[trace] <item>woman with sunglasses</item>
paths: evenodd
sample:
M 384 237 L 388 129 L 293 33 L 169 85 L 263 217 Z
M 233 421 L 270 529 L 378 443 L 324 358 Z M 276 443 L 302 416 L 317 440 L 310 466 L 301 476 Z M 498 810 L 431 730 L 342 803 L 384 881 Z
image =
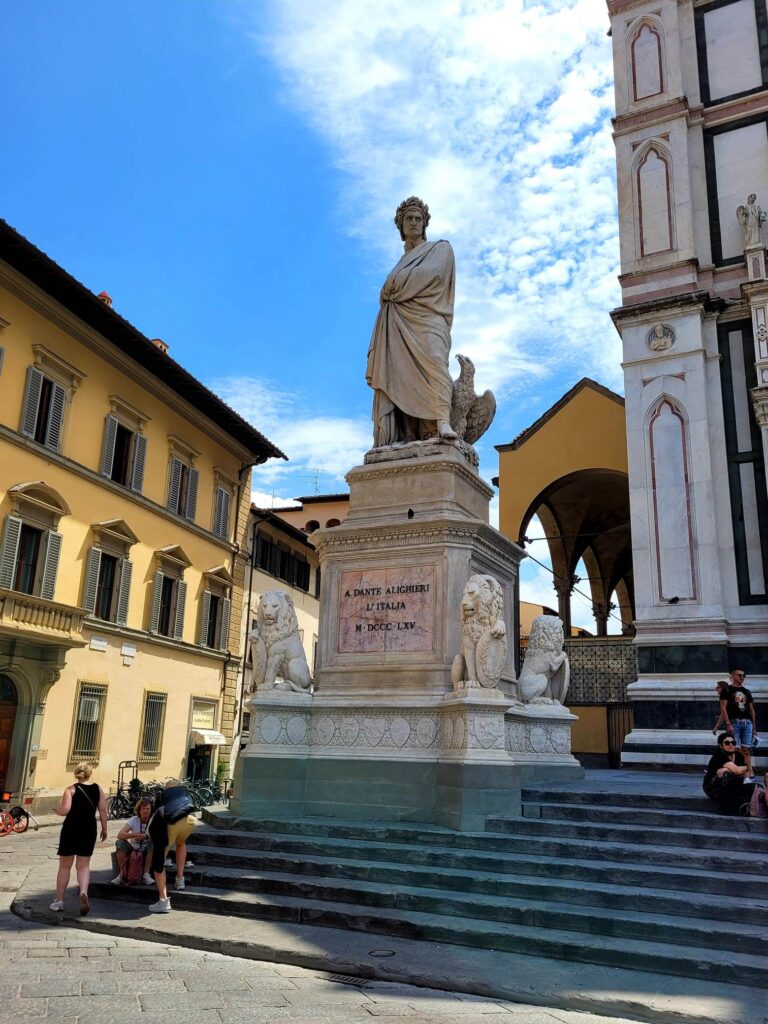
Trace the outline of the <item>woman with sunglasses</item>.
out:
M 745 784 L 744 780 L 748 773 L 744 758 L 733 736 L 728 733 L 722 733 L 717 740 L 717 747 L 708 764 L 703 781 L 703 789 L 707 796 L 718 804 L 719 813 L 731 815 L 738 814 L 744 804 L 749 802 L 755 784 Z

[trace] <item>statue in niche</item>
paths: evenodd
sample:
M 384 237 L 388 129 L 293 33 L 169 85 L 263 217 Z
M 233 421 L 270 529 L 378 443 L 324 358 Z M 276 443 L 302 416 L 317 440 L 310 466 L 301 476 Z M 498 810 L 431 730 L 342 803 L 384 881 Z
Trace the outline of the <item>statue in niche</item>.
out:
M 249 636 L 252 659 L 252 692 L 280 689 L 302 692 L 310 692 L 312 679 L 299 633 L 298 623 L 291 597 L 283 591 L 269 591 L 261 597 L 258 608 L 256 624 Z
M 452 668 L 452 680 L 455 690 L 480 687 L 496 688 L 500 679 L 507 659 L 507 641 L 506 628 L 503 616 L 503 591 L 498 581 L 490 575 L 474 574 L 468 581 L 464 589 L 461 602 L 462 651 L 454 660 Z
M 532 626 L 525 658 L 518 682 L 518 693 L 523 704 L 564 704 L 570 681 L 570 667 L 567 654 L 563 651 L 564 641 L 563 623 L 558 616 L 542 615 L 534 619 Z
M 744 249 L 760 245 L 761 228 L 768 215 L 761 208 L 757 203 L 755 193 L 748 195 L 746 204 L 738 207 L 736 213 L 744 233 Z
M 451 245 L 445 240 L 427 241 L 426 231 L 430 218 L 429 207 L 413 195 L 398 206 L 394 220 L 404 244 L 404 254 L 387 277 L 380 294 L 380 306 L 367 357 L 366 381 L 373 390 L 374 447 L 418 440 L 436 435 L 452 439 L 458 436 L 450 424 L 453 383 L 449 371 L 449 360 L 455 289 L 455 262 Z

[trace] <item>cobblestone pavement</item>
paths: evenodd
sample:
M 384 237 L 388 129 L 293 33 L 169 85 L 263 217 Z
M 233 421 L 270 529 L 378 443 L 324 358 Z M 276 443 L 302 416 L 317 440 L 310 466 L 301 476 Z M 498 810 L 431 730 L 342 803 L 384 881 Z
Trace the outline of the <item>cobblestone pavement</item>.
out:
M 3 972 L 0 1024 L 32 1024 L 36 1019 L 68 1024 L 262 1024 L 286 1020 L 296 1024 L 381 1024 L 453 1024 L 609 1024 L 620 1024 L 618 1018 L 502 1002 L 489 999 L 384 982 L 342 978 L 293 966 L 267 963 L 125 938 L 116 938 L 79 929 L 24 922 L 9 911 L 15 893 L 30 871 L 51 878 L 51 890 L 57 866 L 55 852 L 59 828 L 47 827 L 37 832 L 0 837 L 0 950 Z M 110 834 L 116 834 L 120 823 L 110 823 Z

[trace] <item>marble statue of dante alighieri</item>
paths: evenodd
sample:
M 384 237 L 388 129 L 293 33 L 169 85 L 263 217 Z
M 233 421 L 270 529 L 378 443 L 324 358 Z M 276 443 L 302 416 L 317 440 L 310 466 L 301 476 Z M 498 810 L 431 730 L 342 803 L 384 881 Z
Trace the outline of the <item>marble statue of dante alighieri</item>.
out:
M 430 218 L 428 206 L 416 197 L 410 197 L 398 206 L 395 221 L 404 242 L 404 254 L 387 277 L 380 294 L 380 306 L 368 353 L 366 379 L 373 392 L 374 447 L 416 440 L 436 434 L 450 438 L 457 437 L 450 425 L 452 382 L 449 371 L 450 335 L 454 309 L 455 267 L 453 250 L 447 241 L 427 242 L 425 232 Z

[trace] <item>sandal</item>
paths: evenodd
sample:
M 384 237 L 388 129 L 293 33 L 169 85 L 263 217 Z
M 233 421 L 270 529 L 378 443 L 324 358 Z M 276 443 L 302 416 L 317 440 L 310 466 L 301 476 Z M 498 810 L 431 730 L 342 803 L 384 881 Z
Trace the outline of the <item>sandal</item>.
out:
M 80 901 L 80 914 L 84 916 L 88 914 L 90 909 L 89 904 L 88 896 L 86 892 L 81 892 L 79 897 Z

